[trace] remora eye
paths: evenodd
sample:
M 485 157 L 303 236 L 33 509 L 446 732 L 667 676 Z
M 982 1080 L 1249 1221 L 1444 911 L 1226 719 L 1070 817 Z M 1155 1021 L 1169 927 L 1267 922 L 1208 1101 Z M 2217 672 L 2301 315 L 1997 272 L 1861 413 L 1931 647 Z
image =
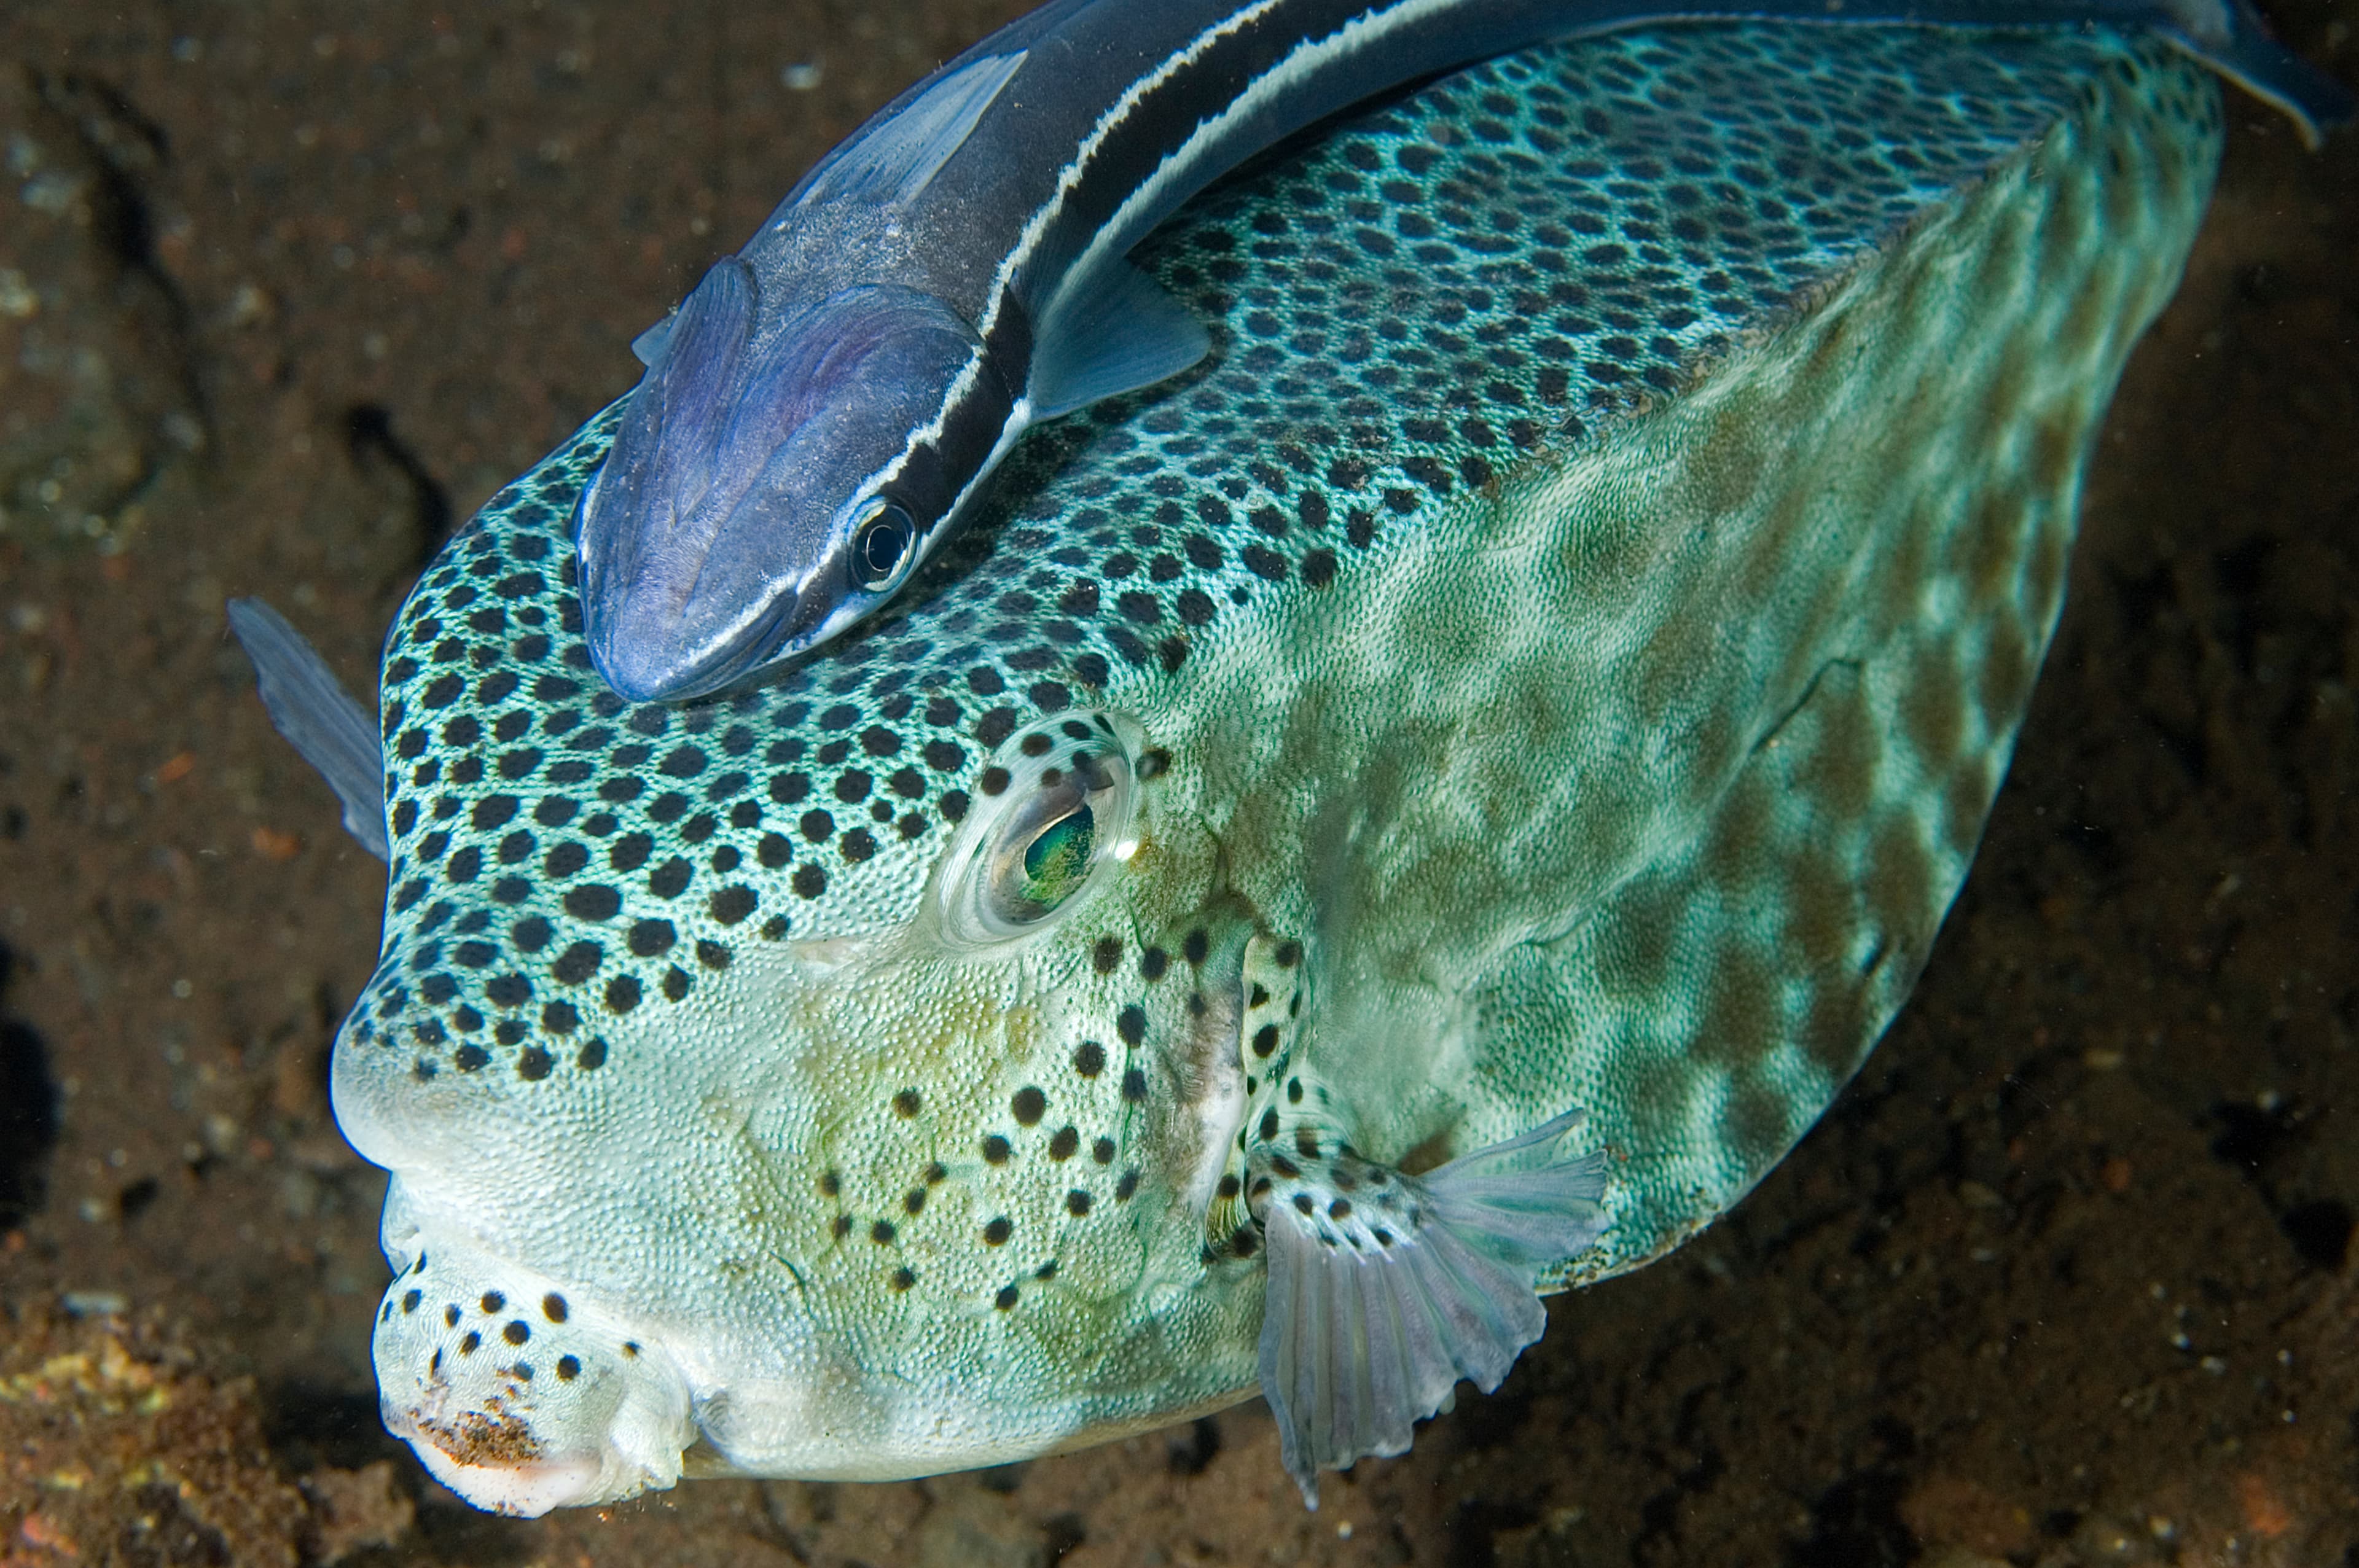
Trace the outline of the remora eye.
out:
M 1008 761 L 984 770 L 965 828 L 952 847 L 942 886 L 944 933 L 965 945 L 991 945 L 1041 928 L 1128 852 L 1135 781 L 1126 738 L 1103 715 L 1068 711 L 1013 738 L 999 754 Z
M 912 560 L 917 529 L 910 513 L 897 503 L 880 495 L 871 499 L 854 526 L 852 538 L 851 574 L 856 586 L 864 589 L 878 590 L 893 585 Z

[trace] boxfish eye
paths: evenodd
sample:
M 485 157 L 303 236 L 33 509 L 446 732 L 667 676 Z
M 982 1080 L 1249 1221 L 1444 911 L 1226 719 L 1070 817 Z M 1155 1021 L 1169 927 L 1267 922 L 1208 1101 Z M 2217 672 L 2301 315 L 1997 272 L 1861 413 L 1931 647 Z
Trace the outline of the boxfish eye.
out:
M 994 945 L 1048 927 L 1094 882 L 1109 878 L 1135 847 L 1131 832 L 1135 781 L 1128 739 L 1106 716 L 1069 710 L 1013 737 L 980 777 L 969 816 L 945 863 L 941 908 L 943 934 L 962 946 Z
M 886 497 L 871 497 L 852 532 L 851 574 L 856 586 L 870 591 L 880 590 L 895 585 L 912 561 L 917 532 L 915 521 L 906 508 Z

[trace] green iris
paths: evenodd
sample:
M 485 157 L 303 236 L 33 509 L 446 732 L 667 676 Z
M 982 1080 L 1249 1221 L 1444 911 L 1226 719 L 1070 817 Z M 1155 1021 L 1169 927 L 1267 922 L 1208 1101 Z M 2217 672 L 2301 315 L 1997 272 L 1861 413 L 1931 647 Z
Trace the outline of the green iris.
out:
M 1060 903 L 1079 888 L 1091 865 L 1094 849 L 1094 818 L 1086 804 L 1043 829 L 1023 851 L 1023 868 L 1026 883 L 1022 895 L 1026 901 L 1045 909 Z

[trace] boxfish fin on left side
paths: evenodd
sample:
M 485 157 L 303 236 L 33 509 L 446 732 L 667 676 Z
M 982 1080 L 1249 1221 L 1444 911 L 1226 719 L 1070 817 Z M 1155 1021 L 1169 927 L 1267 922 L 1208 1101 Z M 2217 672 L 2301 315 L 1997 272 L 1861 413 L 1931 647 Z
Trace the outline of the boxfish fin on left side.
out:
M 1114 259 L 1103 265 L 1099 276 L 1072 285 L 1042 314 L 1027 385 L 1034 419 L 1050 419 L 1103 399 L 1154 384 L 1193 366 L 1211 351 L 1209 331 L 1183 303 L 1126 260 Z
M 342 684 L 319 654 L 291 624 L 258 598 L 230 600 L 226 607 L 231 627 L 255 668 L 260 697 L 277 730 L 329 784 L 342 805 L 342 826 L 360 844 L 379 860 L 390 861 L 384 791 L 382 742 L 377 720 Z

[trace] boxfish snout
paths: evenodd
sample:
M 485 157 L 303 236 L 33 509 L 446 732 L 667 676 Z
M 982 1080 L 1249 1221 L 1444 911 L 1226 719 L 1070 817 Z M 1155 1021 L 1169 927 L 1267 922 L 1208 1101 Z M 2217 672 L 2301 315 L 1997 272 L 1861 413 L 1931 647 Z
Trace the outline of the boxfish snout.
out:
M 661 1346 L 626 1328 L 603 1306 L 529 1271 L 460 1245 L 429 1241 L 395 1279 L 382 1303 L 372 1345 L 386 1430 L 408 1443 L 436 1478 L 478 1508 L 522 1517 L 670 1487 L 681 1475 L 682 1451 L 696 1440 L 688 1381 Z

